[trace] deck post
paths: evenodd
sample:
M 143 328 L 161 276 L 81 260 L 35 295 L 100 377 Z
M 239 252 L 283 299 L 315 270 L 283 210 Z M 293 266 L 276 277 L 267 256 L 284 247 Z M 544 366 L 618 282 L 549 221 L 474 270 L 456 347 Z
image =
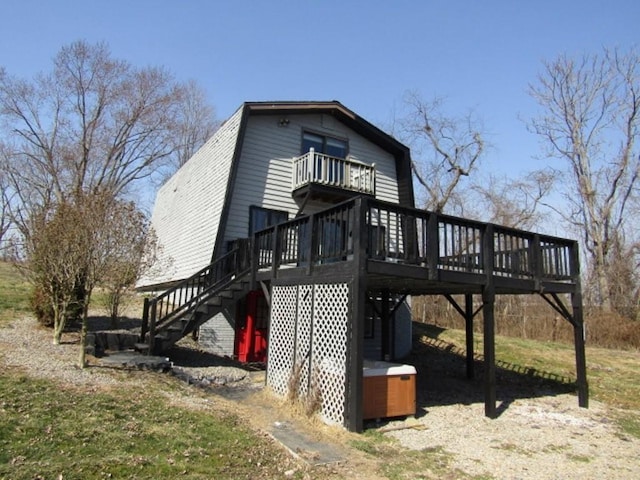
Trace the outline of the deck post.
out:
M 438 219 L 437 214 L 430 212 L 427 223 L 426 243 L 425 253 L 429 280 L 437 280 L 438 276 L 439 245 Z
M 390 334 L 390 306 L 389 298 L 390 294 L 389 289 L 382 289 L 381 294 L 381 304 L 380 308 L 381 320 L 381 330 L 382 356 L 381 360 L 386 361 L 391 361 Z
M 468 379 L 474 379 L 475 375 L 474 366 L 475 365 L 474 358 L 474 343 L 473 320 L 474 315 L 473 308 L 473 294 L 467 293 L 465 296 L 465 321 L 466 343 L 466 373 Z
M 156 325 L 157 305 L 157 301 L 151 301 L 150 310 L 150 315 L 148 335 L 149 335 L 148 342 L 148 355 L 155 355 L 155 347 Z
M 316 251 L 317 253 L 318 235 L 318 224 L 316 214 L 311 214 L 309 217 L 309 222 L 307 225 L 308 232 L 306 240 L 307 244 L 307 262 L 308 260 L 307 269 L 307 275 L 312 275 L 314 266 Z
M 255 290 L 257 283 L 257 274 L 259 267 L 260 258 L 259 249 L 259 243 L 255 233 L 251 235 L 250 242 L 250 264 L 251 268 L 250 277 L 250 290 Z
M 366 265 L 367 260 L 366 256 L 367 238 L 366 214 L 367 204 L 361 196 L 355 200 L 354 209 L 355 215 L 353 233 L 354 263 L 354 272 L 351 285 L 351 320 L 350 324 L 351 332 L 348 353 L 346 409 L 346 426 L 349 431 L 360 433 L 363 429 L 363 352 L 365 305 L 367 296 Z
M 582 309 L 581 300 L 575 298 L 582 296 L 579 294 L 572 294 L 573 315 L 576 322 L 574 326 L 574 337 L 576 361 L 576 370 L 579 407 L 588 408 L 589 404 L 589 398 L 588 383 L 586 369 L 585 336 L 584 323 L 582 317 Z
M 486 284 L 482 287 L 483 317 L 484 326 L 483 330 L 484 338 L 484 374 L 485 406 L 485 416 L 492 418 L 497 418 L 496 405 L 495 348 L 495 323 L 494 316 L 495 294 L 495 288 L 493 276 L 494 254 L 494 232 L 493 225 L 488 224 L 484 233 L 482 251 L 483 249 L 483 263 L 486 276 Z
M 576 362 L 576 371 L 579 407 L 588 408 L 589 404 L 589 393 L 586 364 L 585 341 L 585 334 L 582 303 L 582 298 L 578 246 L 576 242 L 572 248 L 571 263 L 571 270 L 573 279 L 575 286 L 575 290 L 571 295 L 571 301 L 573 314 L 574 339 Z
M 141 331 L 139 339 L 140 342 L 144 342 L 146 335 L 148 331 L 149 321 L 149 298 L 144 298 Z
M 277 278 L 278 270 L 281 259 L 281 253 L 282 243 L 280 237 L 280 229 L 278 225 L 275 225 L 273 230 L 272 251 L 272 278 Z
M 484 374 L 485 406 L 485 416 L 492 418 L 496 418 L 496 390 L 495 367 L 495 329 L 494 314 L 495 292 L 493 288 L 489 288 L 485 286 L 482 293 L 483 304 L 484 338 Z

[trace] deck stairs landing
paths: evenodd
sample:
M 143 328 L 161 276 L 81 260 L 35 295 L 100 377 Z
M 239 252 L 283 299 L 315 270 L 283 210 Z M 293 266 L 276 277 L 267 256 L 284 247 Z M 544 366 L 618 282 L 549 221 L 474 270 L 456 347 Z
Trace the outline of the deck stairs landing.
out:
M 157 355 L 170 348 L 181 339 L 194 332 L 204 323 L 233 304 L 248 292 L 250 278 L 248 264 L 247 245 L 240 243 L 230 252 L 190 277 L 180 282 L 156 297 L 145 299 L 140 341 L 135 348 L 151 355 Z

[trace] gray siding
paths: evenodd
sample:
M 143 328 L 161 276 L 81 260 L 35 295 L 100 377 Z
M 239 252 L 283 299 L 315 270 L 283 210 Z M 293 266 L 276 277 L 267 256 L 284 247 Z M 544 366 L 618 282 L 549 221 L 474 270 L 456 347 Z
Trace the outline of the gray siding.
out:
M 410 297 L 407 297 L 407 300 L 398 309 L 395 314 L 395 320 L 396 324 L 395 329 L 395 352 L 396 360 L 402 359 L 411 353 L 412 345 L 412 319 L 410 301 Z
M 395 358 L 386 360 L 398 360 L 404 358 L 411 352 L 412 346 L 412 320 L 410 302 L 410 297 L 395 311 L 395 343 L 394 348 Z M 363 345 L 364 358 L 375 360 L 385 360 L 381 358 L 382 350 L 381 346 L 382 326 L 379 316 L 374 323 L 374 334 L 373 338 L 365 338 Z
M 216 355 L 223 356 L 233 357 L 234 353 L 235 339 L 235 315 L 233 309 L 225 309 L 224 311 L 216 315 L 204 324 L 200 326 L 198 340 L 199 345 L 207 351 Z
M 186 278 L 210 263 L 223 206 L 228 179 L 240 124 L 242 110 L 240 108 L 196 154 L 162 186 L 157 195 L 151 222 L 157 236 L 160 247 L 158 260 L 150 272 L 140 281 L 138 287 Z
M 225 241 L 248 236 L 249 214 L 249 206 L 255 205 L 273 209 L 289 211 L 291 218 L 298 210 L 298 206 L 292 198 L 292 159 L 301 154 L 302 131 L 307 130 L 329 136 L 345 139 L 349 142 L 349 155 L 352 159 L 369 164 L 376 163 L 376 198 L 396 203 L 398 202 L 398 192 L 396 179 L 395 160 L 391 155 L 353 131 L 329 115 L 319 114 L 310 115 L 288 115 L 289 123 L 284 127 L 279 126 L 280 116 L 261 115 L 249 117 L 238 167 L 238 171 L 232 195 L 231 208 L 225 235 Z M 327 206 L 319 204 L 310 204 L 306 211 L 315 211 Z

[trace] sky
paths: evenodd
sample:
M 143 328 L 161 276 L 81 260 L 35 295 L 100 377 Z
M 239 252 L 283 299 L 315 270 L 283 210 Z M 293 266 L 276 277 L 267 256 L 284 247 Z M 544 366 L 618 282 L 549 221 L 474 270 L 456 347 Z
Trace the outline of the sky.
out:
M 256 1 L 176 0 L 0 0 L 0 64 L 9 74 L 29 78 L 38 72 L 51 70 L 51 61 L 60 48 L 76 40 L 108 43 L 113 56 L 137 66 L 164 66 L 180 80 L 194 79 L 204 89 L 220 120 L 229 117 L 244 101 L 299 100 L 337 100 L 377 126 L 391 125 L 407 91 L 417 92 L 426 99 L 443 97 L 447 115 L 460 116 L 471 110 L 483 123 L 491 148 L 483 164 L 490 172 L 516 174 L 539 167 L 541 148 L 536 138 L 526 130 L 524 120 L 534 115 L 537 107 L 526 91 L 542 70 L 543 62 L 564 53 L 573 56 L 601 52 L 603 47 L 631 48 L 640 42 L 640 0 L 327 0 L 323 1 L 287 0 Z

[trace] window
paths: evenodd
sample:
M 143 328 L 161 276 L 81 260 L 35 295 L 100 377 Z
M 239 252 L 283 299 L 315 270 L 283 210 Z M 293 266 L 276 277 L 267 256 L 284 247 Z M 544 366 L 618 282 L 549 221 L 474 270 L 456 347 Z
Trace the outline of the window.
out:
M 302 143 L 302 154 L 309 152 L 312 147 L 316 153 L 327 155 L 327 158 L 321 155 L 315 157 L 313 169 L 315 181 L 327 182 L 342 185 L 344 182 L 344 172 L 345 168 L 343 159 L 346 159 L 348 148 L 347 142 L 336 138 L 328 137 L 304 131 Z
M 286 222 L 288 219 L 288 212 L 286 211 L 274 210 L 256 206 L 250 206 L 249 235 L 279 223 Z
M 348 149 L 347 141 L 339 139 L 320 135 L 308 132 L 303 132 L 302 149 L 302 153 L 308 153 L 312 147 L 317 153 L 322 153 L 330 156 L 344 159 L 347 155 Z

